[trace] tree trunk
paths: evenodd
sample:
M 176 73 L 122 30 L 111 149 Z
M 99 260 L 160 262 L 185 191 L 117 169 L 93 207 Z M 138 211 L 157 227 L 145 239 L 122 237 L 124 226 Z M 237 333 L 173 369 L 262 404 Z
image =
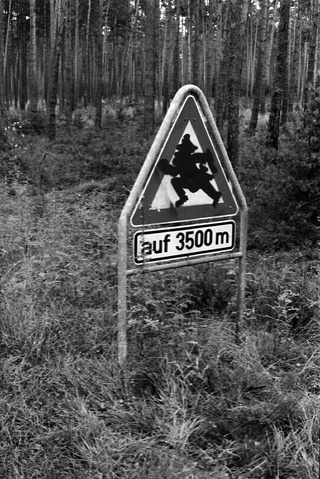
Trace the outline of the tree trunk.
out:
M 315 75 L 316 53 L 317 46 L 318 28 L 318 22 L 319 0 L 314 0 L 316 1 L 311 2 L 310 14 L 311 20 L 311 26 L 309 47 L 308 58 L 308 68 L 306 78 L 306 82 L 304 92 L 304 107 L 306 107 L 308 103 L 309 99 L 309 87 L 314 86 L 315 82 Z
M 254 97 L 250 123 L 250 130 L 253 131 L 256 129 L 258 123 L 259 109 L 261 101 L 261 92 L 263 84 L 263 70 L 265 63 L 265 57 L 266 49 L 265 51 L 266 35 L 267 16 L 268 10 L 268 0 L 262 0 L 261 17 L 259 34 L 258 57 L 256 70 L 256 74 L 254 90 Z
M 66 4 L 65 27 L 65 108 L 66 122 L 67 126 L 70 126 L 72 121 L 73 99 L 73 80 L 72 57 L 72 21 L 71 4 L 71 0 L 66 0 Z
M 173 59 L 174 57 L 173 66 L 173 76 L 172 80 L 173 90 L 173 94 L 175 94 L 179 88 L 180 84 L 180 5 L 179 0 L 176 0 L 176 18 L 174 38 L 174 48 Z
M 44 16 L 44 36 L 43 53 L 42 51 L 43 56 L 42 60 L 44 76 L 43 81 L 44 88 L 43 95 L 44 100 L 46 104 L 48 108 L 48 104 L 49 92 L 48 94 L 49 86 L 50 68 L 48 60 L 50 57 L 50 22 L 48 26 L 48 20 L 50 13 L 50 5 L 45 7 Z
M 214 25 L 213 21 L 214 5 L 215 7 L 213 0 L 209 4 L 209 27 L 207 31 L 207 38 L 206 45 L 207 43 L 205 60 L 206 62 L 206 69 L 205 90 L 206 96 L 208 99 L 212 97 L 212 88 L 213 74 L 212 76 L 214 57 L 214 45 L 213 41 L 214 33 Z
M 158 55 L 158 40 L 157 29 L 159 10 L 159 0 L 146 0 L 146 27 L 145 31 L 146 51 L 146 62 L 145 85 L 144 125 L 145 133 L 147 137 L 154 131 L 156 87 L 156 74 Z
M 27 66 L 27 36 L 26 13 L 23 5 L 21 13 L 18 18 L 19 26 L 18 31 L 20 47 L 20 74 L 19 93 L 19 97 L 20 109 L 24 111 L 26 107 L 26 105 L 28 98 L 28 89 Z
M 254 85 L 255 73 L 255 69 L 257 52 L 258 34 L 259 26 L 259 22 L 257 19 L 256 26 L 254 32 L 252 30 L 252 50 L 251 65 L 251 69 L 250 90 L 250 98 L 252 98 L 253 94 Z
M 231 52 L 230 53 L 229 43 L 230 39 L 227 34 L 231 28 L 230 13 L 230 7 L 231 3 L 227 2 L 225 9 L 225 28 L 222 27 L 222 18 L 220 24 L 220 35 L 217 36 L 221 38 L 220 39 L 221 49 L 223 49 L 222 57 L 220 60 L 219 71 L 219 75 L 217 81 L 216 80 L 215 97 L 216 123 L 219 130 L 222 135 L 223 133 L 223 129 L 224 121 L 226 117 L 227 107 L 227 93 L 228 89 L 227 86 L 228 68 L 229 60 Z M 222 5 L 220 11 L 222 17 Z
M 227 150 L 231 163 L 234 165 L 238 164 L 239 160 L 239 102 L 241 87 L 241 73 L 242 53 L 243 55 L 241 32 L 243 25 L 239 20 L 244 13 L 242 8 L 244 4 L 242 0 L 230 0 L 230 20 L 229 39 L 228 43 L 230 52 L 228 66 L 228 123 L 227 146 Z
M 4 79 L 4 63 L 3 46 L 4 48 L 3 41 L 3 30 L 4 32 L 3 23 L 3 10 L 4 6 L 3 4 L 3 0 L 0 0 L 0 115 L 3 115 L 5 110 L 5 97 L 4 84 L 5 86 Z
M 49 90 L 50 92 L 49 116 L 48 129 L 48 135 L 50 141 L 54 140 L 56 135 L 56 111 L 58 87 L 60 58 L 62 39 L 65 15 L 64 14 L 64 1 L 58 0 L 56 3 L 52 0 L 53 6 L 51 13 L 53 14 L 53 18 L 51 18 L 51 30 L 54 41 L 51 46 L 51 75 L 50 79 L 51 81 Z
M 36 7 L 35 0 L 30 0 L 30 65 L 29 69 L 30 73 L 29 75 L 30 81 L 30 100 L 29 109 L 32 113 L 37 111 L 37 105 L 38 101 L 37 94 L 37 68 L 36 61 L 37 63 L 36 42 Z
M 136 46 L 137 38 L 137 22 L 139 7 L 139 0 L 135 0 L 135 4 L 134 13 L 132 17 L 132 29 L 129 42 L 129 75 L 130 79 L 129 98 L 130 101 L 136 101 L 136 93 L 137 95 L 136 86 L 136 62 L 137 50 Z M 110 0 L 108 1 L 107 11 L 108 11 Z
M 172 21 L 171 4 L 171 0 L 169 0 L 167 4 L 166 15 L 165 31 L 163 48 L 162 69 L 162 95 L 163 101 L 162 110 L 164 114 L 166 113 L 170 103 L 170 98 L 169 75 L 170 69 L 169 67 L 171 55 L 171 27 Z
M 200 32 L 199 11 L 200 7 L 199 0 L 194 0 L 193 5 L 194 3 L 194 39 L 193 41 L 194 45 L 192 59 L 192 72 L 193 84 L 200 86 Z
M 93 0 L 92 8 L 93 18 L 93 27 L 94 39 L 95 53 L 96 73 L 95 82 L 94 101 L 96 113 L 95 120 L 95 125 L 97 128 L 101 128 L 102 116 L 102 71 L 103 49 L 102 24 L 102 0 Z
M 188 2 L 187 11 L 187 63 L 187 83 L 190 84 L 192 80 L 192 58 L 191 45 L 192 29 L 191 8 L 191 2 Z
M 13 78 L 12 78 L 14 97 L 14 108 L 17 109 L 18 109 L 18 90 L 19 70 L 19 58 L 17 50 L 15 53 L 13 68 Z
M 92 0 L 88 0 L 87 12 L 86 27 L 86 37 L 85 50 L 85 54 L 83 58 L 84 65 L 83 72 L 84 77 L 83 81 L 84 85 L 84 107 L 87 107 L 88 103 L 90 100 L 91 75 L 90 66 L 90 28 L 92 8 Z
M 271 107 L 269 119 L 267 138 L 267 146 L 278 149 L 279 143 L 281 113 L 283 120 L 286 116 L 286 110 L 285 98 L 288 93 L 288 39 L 289 31 L 290 9 L 290 0 L 281 0 L 280 13 L 279 32 L 278 45 L 277 60 L 274 84 L 274 89 L 271 101 Z
M 265 114 L 265 98 L 266 90 L 270 90 L 270 70 L 271 58 L 273 46 L 274 39 L 275 27 L 277 16 L 277 0 L 274 0 L 273 16 L 271 25 L 270 36 L 267 44 L 266 51 L 266 55 L 265 66 L 263 70 L 263 85 L 262 90 L 261 109 L 261 113 Z
M 292 54 L 292 58 L 290 70 L 291 71 L 289 83 L 289 105 L 288 107 L 289 111 L 293 111 L 293 106 L 296 99 L 299 91 L 300 76 L 299 73 L 300 69 L 301 41 L 301 6 L 299 2 L 296 7 L 297 9 L 296 17 L 294 20 L 294 26 L 293 33 L 294 45 Z
M 74 57 L 74 89 L 73 93 L 74 95 L 73 102 L 74 108 L 77 108 L 79 100 L 80 84 L 80 67 L 81 63 L 79 59 L 80 39 L 79 26 L 80 17 L 79 19 L 79 12 L 80 0 L 75 0 L 75 34 Z
M 7 81 L 7 64 L 8 52 L 9 38 L 11 21 L 12 7 L 12 0 L 9 0 L 9 6 L 7 18 L 7 23 L 6 38 L 4 56 L 4 72 L 5 78 Z

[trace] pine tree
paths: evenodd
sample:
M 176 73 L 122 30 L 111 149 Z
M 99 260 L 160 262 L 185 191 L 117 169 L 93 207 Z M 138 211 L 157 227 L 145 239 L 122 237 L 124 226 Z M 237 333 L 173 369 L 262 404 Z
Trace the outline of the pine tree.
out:
M 64 24 L 65 14 L 64 7 L 65 5 L 64 0 L 51 0 L 51 11 L 50 9 L 51 17 L 51 68 L 49 94 L 49 111 L 48 134 L 50 140 L 54 140 L 56 135 L 56 111 L 59 76 L 59 63 L 61 51 Z
M 37 111 L 37 62 L 36 39 L 36 4 L 35 0 L 30 0 L 30 64 L 29 68 L 30 72 L 30 104 L 29 108 L 31 112 Z
M 267 22 L 268 4 L 268 0 L 262 0 L 261 11 L 261 17 L 259 35 L 259 39 L 258 56 L 256 70 L 254 90 L 254 98 L 251 116 L 250 125 L 250 130 L 253 131 L 256 129 L 258 123 L 259 107 L 260 107 L 263 84 L 263 71 L 265 63 L 266 43 L 266 28 Z
M 159 14 L 159 0 L 146 0 L 146 13 L 145 11 L 146 24 L 145 29 L 146 47 L 145 90 L 144 123 L 144 125 L 146 136 L 150 135 L 154 131 L 155 111 L 156 85 L 156 74 L 158 58 L 158 31 L 157 33 Z
M 243 50 L 243 41 L 247 19 L 248 3 L 246 0 L 232 0 L 230 3 L 230 20 L 229 43 L 229 48 L 230 52 L 228 68 L 228 122 L 227 145 L 227 149 L 230 160 L 235 166 L 238 163 L 239 159 L 239 104 L 241 88 L 241 77 Z
M 4 111 L 5 108 L 4 103 L 5 94 L 4 89 L 4 73 L 3 52 L 3 20 L 3 0 L 0 0 L 0 114 L 2 115 Z
M 102 72 L 103 50 L 102 23 L 102 0 L 93 0 L 92 6 L 93 14 L 93 28 L 94 40 L 95 62 L 96 76 L 95 74 L 94 96 L 95 110 L 96 108 L 95 125 L 96 127 L 101 128 L 102 114 Z
M 286 110 L 288 106 L 288 44 L 289 30 L 290 8 L 290 0 L 282 0 L 280 7 L 279 37 L 278 42 L 277 60 L 273 93 L 271 101 L 271 107 L 269 119 L 267 139 L 267 146 L 278 149 L 279 143 L 281 116 L 282 114 L 282 122 L 286 117 Z

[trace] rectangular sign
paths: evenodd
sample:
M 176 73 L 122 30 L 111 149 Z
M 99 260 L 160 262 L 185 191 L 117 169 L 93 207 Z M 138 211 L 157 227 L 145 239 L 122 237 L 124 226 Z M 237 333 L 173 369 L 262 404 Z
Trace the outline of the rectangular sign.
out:
M 139 264 L 160 261 L 166 261 L 198 255 L 202 255 L 230 251 L 235 247 L 235 221 L 227 221 L 209 224 L 199 224 L 190 226 L 139 231 L 134 235 L 133 242 L 134 263 Z

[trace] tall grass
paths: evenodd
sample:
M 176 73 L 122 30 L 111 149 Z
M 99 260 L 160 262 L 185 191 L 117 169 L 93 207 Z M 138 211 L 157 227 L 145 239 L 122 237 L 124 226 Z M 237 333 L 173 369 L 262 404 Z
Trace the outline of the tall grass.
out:
M 123 185 L 110 188 L 110 179 L 37 195 L 27 182 L 4 184 L 0 190 L 0 347 L 0 476 L 8 479 L 25 478 L 136 479 L 145 478 L 184 479 L 257 478 L 315 479 L 319 477 L 320 350 L 319 307 L 319 271 L 317 253 L 295 251 L 273 254 L 250 252 L 248 262 L 246 314 L 241 330 L 241 342 L 235 342 L 233 318 L 235 313 L 236 267 L 231 262 L 138 276 L 130 280 L 128 331 L 129 335 L 129 364 L 126 372 L 117 366 L 116 293 L 116 226 Z

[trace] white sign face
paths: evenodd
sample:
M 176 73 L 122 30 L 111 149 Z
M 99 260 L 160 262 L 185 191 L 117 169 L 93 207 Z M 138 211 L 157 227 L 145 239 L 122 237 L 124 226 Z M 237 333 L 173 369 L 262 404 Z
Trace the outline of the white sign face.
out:
M 172 260 L 185 257 L 215 253 L 220 253 L 224 251 L 230 251 L 234 248 L 235 242 L 235 225 L 234 220 L 210 224 L 200 224 L 182 227 L 140 231 L 136 232 L 133 239 L 134 261 L 137 264 L 143 264 L 151 262 Z

